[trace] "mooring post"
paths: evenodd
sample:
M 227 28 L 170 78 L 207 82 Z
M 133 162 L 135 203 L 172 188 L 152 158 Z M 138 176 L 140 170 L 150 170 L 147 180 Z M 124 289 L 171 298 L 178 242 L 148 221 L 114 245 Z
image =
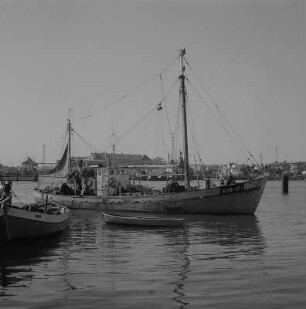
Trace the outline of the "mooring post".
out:
M 289 184 L 288 186 L 289 182 L 289 177 L 287 173 L 284 173 L 282 177 L 282 191 L 284 194 L 288 194 Z

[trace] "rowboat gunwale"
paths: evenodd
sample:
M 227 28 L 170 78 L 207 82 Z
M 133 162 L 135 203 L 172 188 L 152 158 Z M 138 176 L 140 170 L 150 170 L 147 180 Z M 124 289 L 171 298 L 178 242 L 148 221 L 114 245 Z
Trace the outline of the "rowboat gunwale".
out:
M 157 217 L 149 216 L 132 215 L 124 214 L 125 215 L 111 212 L 102 212 L 102 215 L 106 223 L 117 224 L 127 225 L 148 226 L 157 226 L 155 227 L 162 226 L 180 226 L 184 225 L 186 219 L 182 218 L 165 217 L 155 216 Z

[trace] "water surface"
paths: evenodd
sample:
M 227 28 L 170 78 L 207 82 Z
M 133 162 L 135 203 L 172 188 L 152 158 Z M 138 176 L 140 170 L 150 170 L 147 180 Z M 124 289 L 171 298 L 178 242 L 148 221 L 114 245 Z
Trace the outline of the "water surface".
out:
M 1 245 L 0 254 L 0 308 L 105 308 L 284 308 L 304 308 L 306 304 L 306 275 L 305 220 L 306 182 L 291 182 L 288 195 L 281 194 L 281 184 L 277 182 L 268 182 L 261 202 L 255 216 L 188 215 L 186 227 L 164 228 L 146 228 L 111 226 L 105 224 L 99 212 L 78 210 L 72 211 L 72 219 L 67 231 L 58 237 L 42 240 L 5 245 Z M 20 201 L 31 201 L 33 183 L 14 183 L 13 189 Z

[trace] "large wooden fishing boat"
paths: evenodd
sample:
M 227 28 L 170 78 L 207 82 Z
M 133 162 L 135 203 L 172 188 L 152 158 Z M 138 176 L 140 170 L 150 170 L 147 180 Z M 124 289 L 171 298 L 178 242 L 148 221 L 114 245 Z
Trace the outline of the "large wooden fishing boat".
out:
M 42 237 L 47 236 L 61 232 L 67 227 L 70 217 L 70 211 L 67 207 L 50 202 L 51 203 L 29 204 L 20 206 L 14 205 L 10 205 L 3 203 L 0 206 L 0 233 L 1 231 L 0 239 L 5 240 L 10 240 Z
M 90 195 L 83 194 L 77 188 L 78 181 L 70 178 L 70 187 L 66 190 L 62 190 L 63 186 L 69 185 L 68 176 L 71 166 L 71 145 L 70 138 L 72 130 L 70 120 L 68 120 L 68 143 L 63 155 L 53 173 L 39 177 L 39 185 L 34 191 L 35 197 L 39 200 L 44 200 L 47 196 L 51 200 L 65 205 L 71 208 L 93 209 L 117 211 L 130 211 L 162 213 L 186 213 L 203 214 L 207 213 L 226 214 L 254 214 L 262 196 L 266 181 L 264 176 L 260 175 L 248 180 L 238 180 L 234 181 L 229 178 L 223 183 L 212 183 L 204 188 L 191 185 L 188 143 L 186 107 L 185 66 L 185 49 L 180 51 L 180 98 L 182 113 L 183 135 L 183 157 L 181 161 L 183 165 L 184 183 L 180 184 L 176 181 L 172 181 L 166 184 L 162 190 L 141 191 L 135 192 L 124 189 L 131 185 L 128 171 L 122 167 L 115 166 L 97 167 L 92 178 L 82 182 L 84 186 L 92 186 L 94 194 Z M 158 103 L 157 110 L 161 109 L 161 103 Z

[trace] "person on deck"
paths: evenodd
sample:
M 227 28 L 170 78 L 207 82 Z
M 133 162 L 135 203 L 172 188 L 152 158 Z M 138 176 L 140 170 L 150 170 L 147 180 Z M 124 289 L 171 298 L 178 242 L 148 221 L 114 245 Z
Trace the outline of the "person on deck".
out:
M 60 192 L 64 195 L 69 195 L 71 190 L 69 186 L 68 186 L 66 182 L 65 182 L 61 185 Z
M 7 204 L 11 204 L 11 182 L 9 181 L 8 183 L 2 182 L 1 181 L 0 190 L 0 203 L 1 205 L 4 201 Z

